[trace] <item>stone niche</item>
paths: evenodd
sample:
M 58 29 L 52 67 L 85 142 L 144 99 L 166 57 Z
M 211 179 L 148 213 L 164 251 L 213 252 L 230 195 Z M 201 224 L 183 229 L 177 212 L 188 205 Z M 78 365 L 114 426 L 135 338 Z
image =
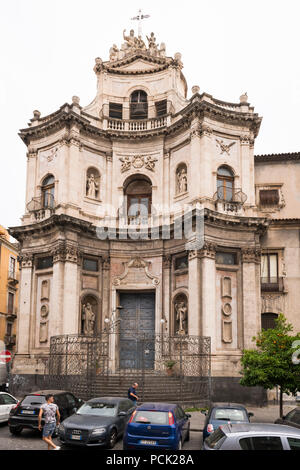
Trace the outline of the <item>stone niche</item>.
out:
M 217 311 L 217 333 L 219 348 L 237 348 L 237 276 L 236 272 L 222 271 L 217 270 L 217 295 L 216 299 Z
M 97 298 L 92 295 L 86 295 L 81 299 L 80 333 L 86 335 L 90 336 L 94 335 L 97 331 L 99 304 Z

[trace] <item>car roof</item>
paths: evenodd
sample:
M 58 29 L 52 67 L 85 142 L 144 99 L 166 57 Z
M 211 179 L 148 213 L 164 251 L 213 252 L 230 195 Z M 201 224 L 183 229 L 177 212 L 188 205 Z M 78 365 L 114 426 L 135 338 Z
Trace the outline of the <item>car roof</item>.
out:
M 73 392 L 68 392 L 64 390 L 42 390 L 38 391 L 35 391 L 30 393 L 26 393 L 25 396 L 38 395 L 46 395 L 51 394 L 56 395 L 64 393 L 71 393 Z
M 235 403 L 223 402 L 214 402 L 216 403 L 212 403 L 211 402 L 210 409 L 215 408 L 228 408 L 241 409 L 245 409 L 247 408 L 243 405 Z
M 150 402 L 148 403 L 144 403 L 137 408 L 137 411 L 141 410 L 142 411 L 167 411 L 175 409 L 178 405 L 177 404 L 161 403 L 154 403 Z
M 101 401 L 111 403 L 118 403 L 125 400 L 128 401 L 129 401 L 129 399 L 125 397 L 98 397 L 88 400 L 88 402 L 94 402 Z
M 274 434 L 284 434 L 288 435 L 292 434 L 300 437 L 300 430 L 291 426 L 283 425 L 268 423 L 240 423 L 238 424 L 225 424 L 221 426 L 222 431 L 227 435 L 230 435 L 248 432 L 252 434 L 259 434 L 263 433 Z

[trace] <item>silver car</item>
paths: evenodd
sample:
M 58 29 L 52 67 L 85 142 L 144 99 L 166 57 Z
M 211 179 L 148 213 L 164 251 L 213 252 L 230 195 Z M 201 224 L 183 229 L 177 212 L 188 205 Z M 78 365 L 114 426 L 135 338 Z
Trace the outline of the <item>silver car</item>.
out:
M 208 437 L 204 440 L 202 450 L 277 450 L 300 450 L 300 430 L 289 426 L 284 425 L 261 423 L 245 423 L 241 424 L 225 424 L 220 427 Z

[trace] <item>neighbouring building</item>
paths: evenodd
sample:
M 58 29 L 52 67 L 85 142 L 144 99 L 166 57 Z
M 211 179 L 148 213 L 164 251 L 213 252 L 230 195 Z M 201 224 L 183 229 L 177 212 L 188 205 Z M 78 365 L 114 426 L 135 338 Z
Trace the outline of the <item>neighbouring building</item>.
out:
M 280 312 L 284 313 L 296 330 L 300 331 L 300 315 L 297 295 L 300 288 L 300 154 L 255 155 L 254 146 L 262 120 L 249 103 L 247 93 L 242 94 L 238 103 L 223 102 L 194 86 L 189 96 L 180 53 L 168 57 L 164 43 L 158 45 L 152 33 L 147 44 L 131 30 L 120 49 L 113 44 L 108 61 L 96 58 L 94 69 L 97 81 L 96 98 L 87 106 L 81 106 L 77 96 L 45 118 L 36 110 L 28 127 L 20 131 L 20 136 L 27 147 L 27 176 L 26 207 L 21 226 L 10 228 L 10 233 L 20 242 L 20 310 L 18 318 L 18 342 L 13 372 L 28 379 L 44 372 L 50 348 L 50 338 L 63 335 L 100 335 L 107 325 L 118 324 L 120 341 L 109 345 L 110 371 L 139 369 L 140 352 L 135 338 L 140 334 L 194 337 L 202 336 L 211 338 L 212 397 L 218 399 L 258 399 L 255 390 L 242 389 L 239 383 L 241 350 L 253 346 L 252 337 L 263 327 L 270 327 Z M 155 368 L 155 353 L 148 361 L 147 369 Z
M 4 342 L 5 348 L 13 353 L 15 352 L 16 340 L 16 322 L 18 311 L 19 270 L 18 255 L 18 244 L 10 242 L 10 236 L 4 227 L 0 226 L 0 340 Z

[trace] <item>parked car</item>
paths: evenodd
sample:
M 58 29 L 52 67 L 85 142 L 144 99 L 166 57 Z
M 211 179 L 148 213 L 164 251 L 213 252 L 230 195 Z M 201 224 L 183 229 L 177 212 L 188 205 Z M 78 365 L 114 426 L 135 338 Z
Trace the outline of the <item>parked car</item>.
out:
M 9 382 L 8 375 L 7 364 L 4 364 L 0 362 L 0 391 L 7 392 L 8 392 Z M 1 346 L 1 340 L 0 342 L 0 348 Z
M 296 427 L 296 428 L 300 429 L 300 408 L 296 408 L 292 410 L 286 415 L 281 418 L 278 418 L 275 422 L 275 424 L 284 424 L 290 426 Z
M 204 440 L 202 450 L 269 450 L 273 451 L 280 450 L 300 450 L 300 431 L 289 426 L 261 423 L 245 423 L 241 424 L 224 424 L 208 437 Z
M 59 428 L 58 435 L 62 444 L 82 446 L 104 446 L 109 448 L 113 448 L 119 436 L 123 435 L 125 427 L 132 414 L 136 408 L 132 401 L 126 398 L 119 398 L 102 397 L 89 400 L 82 406 L 78 409 L 76 413 L 62 422 Z
M 129 421 L 124 434 L 123 445 L 123 449 L 146 449 L 150 448 L 161 449 L 175 449 L 180 450 L 184 442 L 189 440 L 190 436 L 190 419 L 191 415 L 185 413 L 180 406 L 176 404 L 156 403 L 145 403 L 137 408 L 132 415 Z
M 219 426 L 229 422 L 232 423 L 250 423 L 250 417 L 254 416 L 252 412 L 248 413 L 247 409 L 243 405 L 231 403 L 212 403 L 208 411 L 201 411 L 206 417 L 203 430 L 203 439 L 204 439 L 214 432 Z
M 10 411 L 17 406 L 18 402 L 16 398 L 9 394 L 4 392 L 0 392 L 0 423 L 7 422 L 9 418 Z
M 42 404 L 46 403 L 45 395 L 54 394 L 54 403 L 58 406 L 61 417 L 61 421 L 73 414 L 82 405 L 83 401 L 79 398 L 75 397 L 73 393 L 67 391 L 47 390 L 42 391 L 38 391 L 34 393 L 27 394 L 19 403 L 16 407 L 11 410 L 8 421 L 10 432 L 15 435 L 20 434 L 23 428 L 27 428 L 35 430 L 38 430 L 38 417 L 40 408 Z M 44 424 L 44 420 L 42 416 L 42 427 Z

